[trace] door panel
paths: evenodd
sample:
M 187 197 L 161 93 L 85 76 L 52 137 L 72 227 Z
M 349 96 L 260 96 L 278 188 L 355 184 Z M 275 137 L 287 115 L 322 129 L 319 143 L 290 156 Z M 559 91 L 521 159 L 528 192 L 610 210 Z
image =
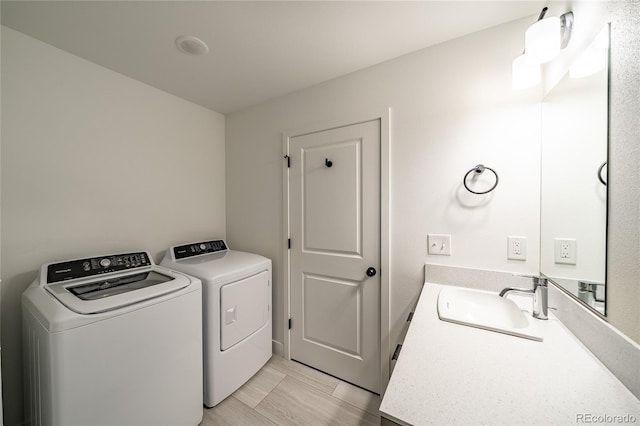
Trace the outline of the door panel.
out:
M 327 253 L 346 254 L 361 256 L 362 211 L 361 206 L 361 177 L 360 173 L 361 157 L 361 140 L 357 139 L 349 141 L 317 147 L 301 148 L 302 153 L 303 207 L 302 215 L 304 231 L 302 236 L 304 250 Z M 331 167 L 325 166 L 325 161 L 331 161 Z
M 291 276 L 291 308 L 292 326 L 290 337 L 292 358 L 374 392 L 380 392 L 380 276 L 367 277 L 366 271 L 370 266 L 379 269 L 380 259 L 380 120 L 368 122 L 291 138 L 289 148 L 291 167 L 289 175 L 290 198 Z
M 361 357 L 360 351 L 361 347 L 361 288 L 359 282 L 351 282 L 331 277 L 324 277 L 313 275 L 304 275 L 303 282 L 304 315 L 303 322 L 303 340 L 354 356 Z

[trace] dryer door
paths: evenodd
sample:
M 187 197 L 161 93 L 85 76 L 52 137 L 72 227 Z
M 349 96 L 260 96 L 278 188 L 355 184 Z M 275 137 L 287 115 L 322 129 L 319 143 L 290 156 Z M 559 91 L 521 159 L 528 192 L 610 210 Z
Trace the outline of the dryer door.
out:
M 223 286 L 220 291 L 221 315 L 220 321 L 221 327 L 221 338 L 220 347 L 223 352 L 246 338 L 267 323 L 270 312 L 270 287 L 268 270 L 246 278 Z

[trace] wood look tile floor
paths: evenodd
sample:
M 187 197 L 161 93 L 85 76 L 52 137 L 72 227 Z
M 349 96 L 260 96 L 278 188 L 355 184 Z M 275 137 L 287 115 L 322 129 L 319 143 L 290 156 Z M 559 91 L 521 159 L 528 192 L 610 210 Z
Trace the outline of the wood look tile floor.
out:
M 294 361 L 289 361 L 275 354 L 258 373 L 238 390 L 215 407 L 210 409 L 205 408 L 201 426 L 211 426 L 234 425 L 242 426 L 265 425 L 380 425 L 378 409 L 380 404 L 379 396 Z

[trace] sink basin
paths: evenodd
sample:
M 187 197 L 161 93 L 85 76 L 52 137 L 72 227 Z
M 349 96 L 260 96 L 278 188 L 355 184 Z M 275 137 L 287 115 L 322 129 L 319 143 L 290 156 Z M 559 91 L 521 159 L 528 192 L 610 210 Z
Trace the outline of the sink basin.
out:
M 530 314 L 522 311 L 513 301 L 493 293 L 468 289 L 447 287 L 440 291 L 437 304 L 439 319 L 459 324 L 483 329 L 538 341 L 542 341 L 542 335 Z

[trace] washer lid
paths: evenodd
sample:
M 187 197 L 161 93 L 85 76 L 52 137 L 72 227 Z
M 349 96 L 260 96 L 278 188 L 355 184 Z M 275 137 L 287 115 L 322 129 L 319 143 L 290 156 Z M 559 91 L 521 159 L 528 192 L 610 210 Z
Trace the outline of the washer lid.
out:
M 154 271 L 149 271 L 129 275 L 119 276 L 108 278 L 103 280 L 90 282 L 66 287 L 66 290 L 69 291 L 81 300 L 95 300 L 113 296 L 167 282 L 172 280 L 172 278 Z
M 156 266 L 147 252 L 133 252 L 88 258 L 76 259 L 46 264 L 41 267 L 40 285 L 70 310 L 82 314 L 90 314 L 108 311 L 133 304 L 179 290 L 191 285 L 191 279 L 184 275 Z
M 46 290 L 68 308 L 73 311 L 82 314 L 91 314 L 109 311 L 134 304 L 180 290 L 191 284 L 191 280 L 185 276 L 159 267 L 153 266 L 144 269 L 90 279 L 79 280 L 72 282 L 63 282 L 47 285 Z

